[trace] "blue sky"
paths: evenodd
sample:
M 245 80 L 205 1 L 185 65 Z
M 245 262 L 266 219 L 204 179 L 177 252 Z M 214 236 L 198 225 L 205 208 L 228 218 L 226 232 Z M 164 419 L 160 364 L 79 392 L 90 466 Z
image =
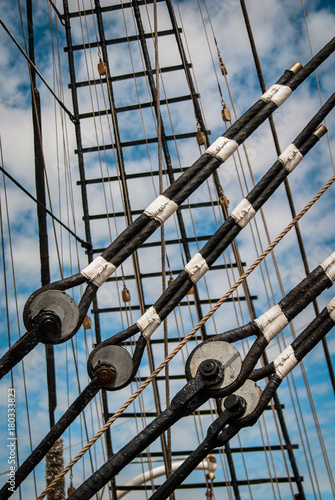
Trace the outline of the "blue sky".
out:
M 2 28 L 0 34 L 0 132 L 5 168 L 34 194 L 33 156 L 30 97 L 26 62 Z M 301 1 L 283 0 L 257 1 L 249 0 L 247 4 L 267 88 L 276 81 L 283 71 L 297 60 L 304 64 L 311 58 Z M 44 152 L 51 192 L 53 211 L 73 229 L 72 215 L 65 189 L 72 182 L 77 234 L 84 238 L 76 154 L 73 126 L 66 117 L 62 117 L 49 92 L 38 82 L 41 94 Z M 238 117 L 261 95 L 238 0 L 222 2 L 207 1 L 215 33 L 228 73 L 228 79 Z M 39 269 L 36 206 L 6 179 L 8 203 L 20 322 L 24 304 L 29 295 L 39 287 Z M 179 3 L 195 75 L 212 141 L 224 132 L 216 80 L 197 4 L 188 0 Z M 310 267 L 314 268 L 334 250 L 333 212 L 334 197 L 332 188 L 300 222 Z M 274 116 L 282 150 L 292 141 L 321 105 L 314 74 L 293 95 Z M 327 140 L 323 139 L 289 178 L 298 212 L 333 174 Z M 43 346 L 39 346 L 25 361 L 30 416 L 32 423 L 32 439 L 35 446 L 48 430 Z M 335 445 L 330 423 L 335 408 L 328 375 L 323 363 L 322 352 L 319 346 L 306 360 L 306 369 L 330 455 L 334 463 Z M 332 38 L 335 18 L 334 2 L 305 1 L 307 20 L 314 54 Z M 51 86 L 55 85 L 51 54 L 52 50 L 47 1 L 35 1 L 36 55 L 37 66 Z M 78 393 L 70 343 L 56 348 L 58 401 L 57 414 L 58 418 Z M 268 126 L 264 124 L 246 143 L 256 182 L 277 159 Z M 286 293 L 304 277 L 293 231 L 278 247 L 276 255 Z M 250 289 L 258 298 L 255 304 L 257 315 L 282 298 L 273 263 L 269 258 L 263 272 L 266 277 L 266 287 L 262 283 L 262 273 L 258 269 L 249 279 Z M 241 169 L 230 159 L 218 172 L 232 210 L 253 184 L 246 167 L 244 182 Z M 284 192 L 281 187 L 264 208 L 271 241 L 292 220 Z M 298 367 L 295 381 L 317 459 L 318 473 L 323 490 L 322 498 L 331 498 L 324 466 L 314 430 L 301 372 Z M 25 399 L 22 378 L 22 366 L 17 366 L 13 373 L 18 396 L 18 427 L 20 460 L 27 456 L 29 448 Z M 122 209 L 119 191 L 107 192 L 107 202 L 99 186 L 93 184 L 89 189 L 89 207 L 92 214 Z M 249 321 L 246 308 L 242 305 L 237 318 L 230 303 L 217 313 L 215 322 L 209 324 L 209 331 L 224 331 Z M 64 276 L 78 271 L 76 246 L 65 232 L 56 228 Z M 127 172 L 149 171 L 157 165 L 157 153 L 154 145 L 148 158 L 145 147 L 127 153 Z M 124 227 L 124 222 L 102 221 L 91 224 L 95 247 L 103 247 Z M 135 182 L 130 185 L 132 208 L 144 209 L 156 195 L 157 184 Z M 17 4 L 9 9 L 9 2 L 0 0 L 0 15 L 20 44 L 24 45 Z M 189 105 L 170 107 L 175 131 L 194 131 L 195 123 Z M 103 121 L 94 128 L 92 119 L 82 126 L 84 147 L 108 139 L 108 123 Z M 334 90 L 334 55 L 318 71 L 322 100 L 326 100 Z M 175 165 L 192 163 L 200 153 L 193 139 L 184 141 L 172 154 Z M 257 256 L 250 229 L 246 228 L 237 240 L 243 259 L 249 266 Z M 17 339 L 18 333 L 12 274 L 8 269 L 7 276 L 10 315 L 9 319 L 12 343 Z M 85 340 L 82 330 L 75 338 L 81 387 L 87 385 Z M 139 312 L 133 310 L 132 319 L 125 317 L 102 320 L 103 335 L 107 337 L 138 318 Z M 283 384 L 279 395 L 287 408 L 287 416 L 294 443 L 300 440 L 294 419 L 294 410 L 287 386 Z M 87 70 L 91 75 L 96 73 L 97 51 L 92 49 L 85 60 L 76 61 L 78 78 L 84 80 Z M 204 5 L 201 3 L 212 53 L 227 106 L 232 108 L 225 82 L 219 71 L 213 39 Z M 50 265 L 53 280 L 61 278 L 53 228 L 49 222 Z M 113 74 L 121 74 L 131 63 L 128 52 L 109 52 Z M 144 249 L 139 253 L 142 273 L 159 267 L 160 253 Z M 99 292 L 100 306 L 117 303 L 121 288 L 109 282 Z M 229 287 L 228 277 L 220 279 L 210 272 L 206 280 L 212 296 L 219 298 Z M 160 65 L 174 64 L 178 53 L 165 36 L 160 43 Z M 200 234 L 211 234 L 216 230 L 212 214 L 204 216 L 194 212 L 194 222 Z M 168 74 L 163 80 L 169 97 L 188 91 L 183 78 L 170 78 Z M 63 85 L 61 97 L 71 110 L 66 55 L 60 50 Z M 123 93 L 116 84 L 117 105 L 125 105 L 136 97 L 136 87 L 123 85 Z M 1 181 L 1 206 L 4 228 L 6 268 L 11 266 L 3 186 Z M 142 123 L 139 116 L 130 123 L 122 124 L 125 141 L 137 133 L 143 137 Z M 0 340 L 2 352 L 8 347 L 4 297 L 1 304 Z M 137 432 L 134 422 L 128 422 L 125 430 L 115 436 L 115 449 Z M 124 21 L 120 15 L 108 21 L 106 31 L 122 37 Z M 87 160 L 87 176 L 92 178 L 100 174 L 100 167 L 94 155 Z M 174 441 L 191 442 L 191 433 L 182 425 L 175 428 Z M 314 317 L 311 307 L 294 322 L 297 332 Z M 267 246 L 265 231 L 261 218 L 257 215 L 258 226 L 252 228 L 261 238 L 258 248 Z M 116 411 L 127 397 L 129 389 L 113 394 L 111 406 Z M 181 268 L 183 264 L 177 248 L 168 249 L 173 268 Z M 8 375 L 2 382 L 1 412 L 6 412 L 6 394 L 11 381 Z M 148 301 L 157 298 L 160 284 L 153 280 L 147 286 Z M 110 152 L 102 166 L 103 172 L 115 173 L 114 156 Z M 148 136 L 153 135 L 155 124 L 150 113 L 143 114 Z M 204 185 L 190 199 L 197 202 L 208 198 L 208 188 Z M 327 119 L 330 144 L 334 142 L 334 114 Z M 99 428 L 97 418 L 92 419 L 88 410 L 89 435 Z M 324 307 L 334 294 L 330 289 L 320 297 L 320 308 Z M 81 441 L 80 427 L 74 425 L 71 436 L 72 443 Z M 131 289 L 133 306 L 138 304 L 135 283 L 131 279 L 127 285 Z M 175 334 L 179 311 L 169 319 L 169 330 Z M 82 110 L 90 109 L 90 97 L 88 90 L 81 100 Z M 176 372 L 183 366 L 184 360 L 180 354 L 170 368 Z M 43 464 L 37 470 L 39 493 L 43 488 Z M 131 54 L 136 68 L 142 67 L 136 46 Z M 196 318 L 184 317 L 184 328 L 187 334 Z M 306 462 L 300 447 L 298 454 L 301 469 L 306 475 Z M 169 24 L 163 9 L 158 28 L 166 29 Z M 33 497 L 33 480 L 26 480 L 26 496 Z M 171 219 L 165 228 L 168 236 L 175 234 L 175 224 Z M 79 268 L 86 266 L 86 255 L 79 247 Z M 254 498 L 269 498 L 267 490 L 254 490 Z M 81 28 L 78 22 L 73 29 L 73 35 L 79 44 Z M 329 334 L 329 347 L 334 360 L 335 346 L 333 334 Z M 127 14 L 128 33 L 135 33 L 131 15 Z M 143 396 L 146 407 L 153 407 L 152 394 Z M 130 259 L 123 266 L 125 274 L 132 274 L 132 265 Z M 268 350 L 272 360 L 280 350 L 277 344 Z M 188 233 L 192 234 L 192 219 L 185 211 Z M 74 469 L 76 484 L 81 482 L 82 468 Z M 143 98 L 147 98 L 146 86 L 142 83 L 137 90 Z M 92 96 L 95 103 L 103 106 L 103 95 Z M 6 469 L 6 456 L 2 448 L 2 471 Z M 58 24 L 60 44 L 64 39 L 62 27 Z M 89 25 L 89 36 L 94 38 L 94 25 Z M 256 474 L 251 463 L 247 465 L 250 475 Z M 252 430 L 249 437 L 257 440 L 257 430 Z M 127 479 L 133 472 L 126 470 L 121 477 Z M 68 144 L 63 144 L 62 123 Z M 291 332 L 285 333 L 287 343 L 291 342 Z M 71 383 L 67 388 L 66 365 Z M 57 41 L 53 19 L 53 43 Z M 200 283 L 200 292 L 205 295 L 205 285 Z M 100 447 L 97 451 L 99 464 L 102 460 Z M 141 372 L 149 373 L 144 361 Z M 81 290 L 77 290 L 74 297 L 78 300 Z M 67 464 L 69 456 L 68 449 L 64 455 Z M 238 179 L 242 178 L 243 196 Z M 163 356 L 157 347 L 157 359 Z M 76 445 L 71 456 L 81 448 Z M 313 498 L 309 484 L 306 491 Z M 192 254 L 198 251 L 194 243 Z M 87 340 L 91 352 L 91 338 Z

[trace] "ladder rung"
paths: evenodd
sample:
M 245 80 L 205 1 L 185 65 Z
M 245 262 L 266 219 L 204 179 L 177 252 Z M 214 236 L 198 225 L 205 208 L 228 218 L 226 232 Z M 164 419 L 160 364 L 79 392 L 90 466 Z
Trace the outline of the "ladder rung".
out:
M 224 269 L 225 270 L 238 267 L 236 263 L 231 263 L 228 265 L 215 265 L 211 266 L 210 271 L 220 270 Z M 162 272 L 152 272 L 150 273 L 141 273 L 140 275 L 141 279 L 149 278 L 162 277 Z M 125 280 L 130 281 L 135 279 L 134 275 L 125 275 L 123 276 Z M 107 279 L 108 282 L 115 282 L 120 280 L 121 279 L 114 276 Z M 172 275 L 176 276 L 182 272 L 182 269 L 177 269 L 172 271 Z M 246 266 L 246 265 L 245 261 L 240 264 L 244 267 Z
M 113 84 L 113 82 L 121 81 L 134 78 L 145 77 L 148 73 L 145 71 L 140 71 L 138 72 L 125 74 L 123 75 L 111 76 L 110 80 Z M 103 77 L 104 78 L 78 82 L 74 86 L 75 88 L 79 88 L 88 86 L 101 84 L 101 82 L 105 82 L 107 78 Z M 163 73 L 182 70 L 184 69 L 183 65 L 173 65 L 175 66 L 164 67 L 160 68 L 160 72 Z M 188 62 L 187 67 L 192 69 L 192 64 Z M 68 88 L 71 89 L 72 85 L 68 83 Z M 151 72 L 155 73 L 155 68 L 153 68 Z
M 129 147 L 148 144 L 157 143 L 158 139 L 155 137 L 153 138 L 142 139 L 131 141 L 121 142 L 119 147 Z M 95 152 L 107 150 L 116 149 L 117 148 L 116 144 L 106 144 L 108 145 L 94 147 L 82 148 L 81 151 L 83 153 Z M 196 137 L 197 132 L 190 132 L 190 133 L 170 135 L 164 138 L 168 141 L 192 138 Z M 80 151 L 76 148 L 75 153 L 77 153 Z
M 215 201 L 211 202 L 205 202 L 189 204 L 180 206 L 179 209 L 187 209 L 206 208 L 214 206 L 219 206 L 219 202 Z M 125 216 L 124 212 L 114 212 L 116 213 L 101 214 L 91 215 L 86 218 L 88 220 L 99 220 L 108 218 L 112 218 L 123 217 Z M 143 210 L 132 210 L 132 215 L 134 216 L 143 214 Z
M 103 13 L 104 12 L 109 12 L 128 8 L 132 7 L 132 3 L 130 2 L 125 2 L 127 3 L 118 4 L 110 6 L 101 7 L 99 10 Z M 79 11 L 74 11 L 69 13 L 69 18 L 75 18 L 87 15 L 91 15 L 96 14 L 96 10 L 97 9 L 93 8 L 92 9 L 88 9 Z M 153 3 L 154 0 L 138 0 L 138 5 L 144 5 Z M 166 1 L 164 0 L 156 0 L 159 2 Z
M 116 113 L 136 110 L 144 108 L 149 108 L 154 106 L 154 104 L 151 100 L 150 102 L 146 102 L 139 104 L 137 104 L 115 108 Z M 170 98 L 165 100 L 161 100 L 160 103 L 161 106 L 189 100 L 193 100 L 190 94 L 185 96 Z M 91 118 L 95 116 L 103 116 L 111 113 L 110 109 L 106 110 L 99 110 L 94 112 L 84 113 L 79 115 L 79 119 Z M 194 97 L 199 98 L 201 94 L 195 94 Z
M 290 477 L 286 476 L 282 477 L 277 477 L 277 475 L 275 479 L 271 478 L 266 478 L 238 480 L 234 480 L 234 485 L 241 486 L 246 486 L 263 484 L 278 483 L 299 483 L 303 481 L 303 476 L 295 477 Z M 206 491 L 208 485 L 204 482 L 200 483 L 196 483 L 183 483 L 178 486 L 178 490 L 185 489 L 202 489 Z M 117 486 L 117 490 L 132 491 L 147 491 L 151 488 L 146 483 L 145 485 Z M 215 480 L 214 484 L 215 486 L 215 491 L 221 487 L 227 487 L 231 488 L 232 484 L 232 481 L 219 481 Z M 154 484 L 155 491 L 162 485 L 160 484 Z
M 102 308 L 92 309 L 92 314 L 98 313 L 100 314 L 104 313 L 119 312 L 126 312 L 130 310 L 129 307 L 111 307 L 109 308 Z M 210 301 L 207 299 L 199 300 L 197 304 L 204 305 L 213 305 L 218 302 L 219 298 L 214 298 Z M 178 304 L 180 306 L 192 306 L 196 305 L 193 299 L 188 300 L 190 301 L 183 301 Z M 139 311 L 141 306 L 137 305 L 132 305 L 131 308 L 132 311 Z M 233 297 L 229 297 L 225 302 L 233 302 L 237 300 L 237 299 Z M 246 301 L 246 298 L 243 296 L 239 296 L 238 301 Z M 258 296 L 250 296 L 250 300 L 257 300 Z M 146 311 L 152 304 L 145 307 Z
M 81 180 L 77 180 L 77 185 L 86 184 L 84 185 L 91 184 L 120 181 L 117 176 L 111 176 L 109 177 L 97 178 Z M 129 174 L 125 174 L 125 179 L 134 179 L 138 178 L 155 176 L 159 176 L 160 172 L 157 170 L 153 170 L 155 171 L 137 173 Z M 174 168 L 172 169 L 173 173 L 181 174 L 186 171 L 190 167 L 184 167 L 178 169 Z M 165 170 L 162 170 L 163 175 L 167 175 L 169 173 Z
M 138 35 L 133 35 L 126 37 L 122 37 L 115 39 L 109 39 L 105 41 L 107 47 L 108 46 L 131 42 L 139 40 Z M 71 46 L 72 51 L 77 51 L 87 49 L 97 48 L 101 46 L 101 42 L 89 42 L 86 44 L 80 44 Z M 158 36 L 167 36 L 174 35 L 174 29 L 170 29 L 168 30 L 164 30 L 157 33 Z M 152 38 L 153 39 L 155 35 L 154 33 L 145 33 L 144 38 L 148 39 Z M 64 51 L 67 52 L 69 51 L 69 47 L 64 47 Z M 178 28 L 178 32 L 181 33 L 182 32 L 181 28 Z
M 196 238 L 194 237 L 186 238 L 189 243 L 193 242 L 202 241 L 207 241 L 211 237 L 209 236 L 200 236 Z M 154 247 L 161 246 L 161 241 L 156 241 L 158 242 L 151 242 L 143 243 L 140 248 L 149 247 Z M 168 245 L 171 244 L 181 244 L 181 240 L 177 239 L 173 239 L 169 240 L 167 239 L 164 243 Z M 102 253 L 104 250 L 104 248 L 98 248 L 91 251 L 94 253 Z
M 282 451 L 282 449 L 287 450 L 288 446 L 283 443 L 282 445 L 264 446 L 254 446 L 250 447 L 244 446 L 243 448 L 243 452 L 254 452 L 277 451 Z M 163 451 L 150 451 L 150 454 L 146 452 L 143 452 L 139 455 L 143 458 L 150 457 L 160 458 L 158 457 L 163 457 Z M 181 451 L 177 450 L 172 450 L 171 452 L 172 456 L 180 456 L 185 457 L 189 456 L 192 452 L 192 450 L 185 450 Z M 230 453 L 241 453 L 241 447 L 228 448 Z M 212 454 L 221 454 L 222 450 L 217 448 L 211 451 Z M 289 448 L 295 449 L 299 449 L 299 446 L 296 444 L 292 444 Z M 265 410 L 271 410 L 271 406 L 267 406 Z M 283 410 L 286 405 L 280 405 Z M 109 414 L 108 419 L 113 414 Z M 120 418 L 125 414 L 123 413 Z
M 219 270 L 225 269 L 225 270 L 238 267 L 236 263 L 232 263 L 228 265 L 221 265 L 211 266 L 210 271 Z M 150 273 L 141 273 L 141 279 L 149 278 L 160 277 L 162 276 L 162 272 L 152 272 Z M 135 279 L 134 275 L 127 275 L 123 276 L 125 280 L 129 281 Z M 177 269 L 172 271 L 172 275 L 176 276 L 182 272 L 182 269 Z M 121 278 L 112 277 L 107 280 L 108 281 L 113 282 L 121 280 L 119 279 Z M 240 264 L 244 267 L 246 266 L 246 265 L 245 261 Z

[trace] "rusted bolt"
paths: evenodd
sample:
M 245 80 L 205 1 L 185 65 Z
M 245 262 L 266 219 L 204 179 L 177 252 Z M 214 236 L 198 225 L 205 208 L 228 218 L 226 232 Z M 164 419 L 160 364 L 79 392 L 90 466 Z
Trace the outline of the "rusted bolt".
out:
M 96 368 L 96 374 L 98 378 L 99 381 L 103 384 L 114 382 L 116 378 L 116 371 L 114 366 L 108 363 L 100 363 Z
M 33 320 L 35 329 L 44 338 L 46 337 L 50 339 L 56 339 L 61 336 L 61 332 L 62 324 L 60 319 L 58 315 L 52 311 L 46 310 L 41 310 L 38 314 Z

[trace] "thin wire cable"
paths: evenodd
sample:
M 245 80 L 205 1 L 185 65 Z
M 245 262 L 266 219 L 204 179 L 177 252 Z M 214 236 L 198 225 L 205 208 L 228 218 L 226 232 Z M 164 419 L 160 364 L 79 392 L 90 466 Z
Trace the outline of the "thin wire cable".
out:
M 280 495 L 279 485 L 278 483 L 270 441 L 268 440 L 269 452 L 266 450 L 261 425 L 259 421 L 259 426 L 263 442 L 265 455 L 274 496 L 276 496 L 273 482 L 267 455 L 270 454 L 277 486 L 279 497 Z M 198 1 L 198 5 L 201 16 L 203 27 L 206 37 L 207 43 L 211 58 L 221 98 L 223 104 L 225 103 L 214 62 L 212 51 L 210 45 L 204 18 L 199 0 Z M 207 4 L 205 0 L 204 1 L 209 22 L 216 47 L 218 56 L 221 64 L 222 59 Z M 237 155 L 243 178 L 246 189 L 249 190 L 240 153 L 238 150 Z M 235 167 L 241 190 L 243 197 L 243 188 L 235 156 L 234 154 L 233 156 Z M 234 111 L 236 120 L 237 116 L 232 95 L 230 91 L 226 74 L 224 73 L 225 80 Z M 245 144 L 243 144 L 243 147 L 251 175 L 253 180 L 253 177 L 251 167 L 249 161 Z M 256 240 L 254 234 L 253 227 L 251 224 L 250 228 L 257 255 L 259 255 L 257 249 Z M 248 300 L 248 306 L 251 319 L 254 319 L 254 314 L 253 309 L 250 305 Z M 241 315 L 243 321 L 243 314 L 239 295 L 237 294 L 237 299 L 239 306 Z M 260 266 L 262 276 L 265 290 L 267 291 L 267 288 L 264 275 L 262 270 L 262 266 Z M 257 221 L 252 221 L 254 222 L 259 241 L 260 241 L 260 236 L 258 228 Z M 245 296 L 248 297 L 248 291 L 247 287 L 244 287 Z M 270 278 L 266 263 L 264 263 L 268 278 Z M 233 247 L 234 253 L 237 254 L 238 249 Z M 232 265 L 231 268 L 232 274 L 234 277 L 234 271 Z M 268 435 L 267 429 L 265 428 L 267 439 Z M 244 342 L 241 343 L 244 350 Z M 250 483 L 248 485 L 251 494 Z M 240 452 L 243 454 L 242 446 Z M 249 342 L 247 341 L 248 348 L 249 350 Z M 266 422 L 263 418 L 265 426 L 266 427 Z M 268 241 L 268 245 L 271 241 L 271 240 Z M 278 434 L 279 438 L 280 440 L 280 434 Z M 240 272 L 243 272 L 242 268 Z M 285 462 L 285 456 L 283 458 Z M 255 185 L 254 179 L 253 184 Z M 246 468 L 245 471 L 247 475 Z
M 74 117 L 66 107 L 60 100 L 56 95 L 37 68 L 33 63 L 27 54 L 27 47 L 25 52 L 23 49 L 15 38 L 2 19 L 0 17 L 0 23 L 13 41 L 17 47 L 24 56 L 28 62 L 29 68 L 30 71 L 31 66 L 38 75 L 44 84 L 46 86 L 58 103 L 69 116 L 72 121 L 75 122 L 75 118 Z
M 154 0 L 153 6 L 154 18 L 154 44 L 155 54 L 156 86 L 157 128 L 158 156 L 159 184 L 159 193 L 162 194 L 164 189 L 163 184 L 163 177 L 162 136 L 162 125 L 160 105 L 160 68 L 159 57 L 158 34 L 157 0 Z M 162 279 L 162 293 L 164 293 L 166 289 L 166 258 L 165 235 L 164 222 L 161 225 L 161 257 Z M 166 474 L 168 478 L 172 473 L 171 441 L 171 427 L 166 431 L 167 453 Z M 166 406 L 168 407 L 170 403 L 170 392 L 169 369 L 168 365 L 165 366 L 165 380 Z M 164 357 L 168 357 L 168 328 L 167 319 L 166 317 L 163 323 L 164 337 Z M 171 495 L 169 499 L 173 500 L 173 495 Z
M 8 342 L 9 348 L 11 345 L 10 325 L 9 310 L 9 306 L 7 281 L 6 268 L 6 261 L 5 246 L 3 226 L 2 210 L 1 197 L 1 191 L 0 193 L 0 230 L 2 245 L 2 260 L 3 272 L 4 286 L 5 296 L 6 314 L 7 334 L 8 338 Z M 20 464 L 19 457 L 19 451 L 18 447 L 19 443 L 17 433 L 17 427 L 15 426 L 16 449 L 18 465 Z M 11 387 L 14 388 L 14 380 L 13 369 L 10 372 L 11 383 Z M 2 149 L 1 134 L 0 137 L 0 156 L 2 162 L 3 160 L 3 153 Z M 21 486 L 19 489 L 19 496 L 20 500 L 21 500 Z M 5 179 L 3 178 L 4 187 L 5 185 Z M 23 361 L 22 364 L 23 367 Z M 34 477 L 35 480 L 35 474 Z
M 314 56 L 310 34 L 308 24 L 305 7 L 304 2 L 304 0 L 301 0 L 306 29 L 310 50 L 312 57 Z M 328 131 L 327 133 L 327 137 L 328 145 L 330 156 L 333 172 L 335 172 L 334 158 L 333 157 L 331 145 Z M 315 75 L 318 92 L 321 105 L 323 104 L 323 103 L 319 81 L 317 70 L 315 70 Z M 326 127 L 326 118 L 324 121 Z

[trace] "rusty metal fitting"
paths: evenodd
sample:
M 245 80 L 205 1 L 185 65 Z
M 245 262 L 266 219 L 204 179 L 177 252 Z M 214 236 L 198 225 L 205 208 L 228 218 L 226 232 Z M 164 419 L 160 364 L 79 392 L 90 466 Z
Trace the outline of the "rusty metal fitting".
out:
M 117 373 L 115 368 L 112 364 L 108 363 L 101 363 L 95 368 L 96 375 L 101 384 L 105 384 L 114 382 L 116 378 Z

